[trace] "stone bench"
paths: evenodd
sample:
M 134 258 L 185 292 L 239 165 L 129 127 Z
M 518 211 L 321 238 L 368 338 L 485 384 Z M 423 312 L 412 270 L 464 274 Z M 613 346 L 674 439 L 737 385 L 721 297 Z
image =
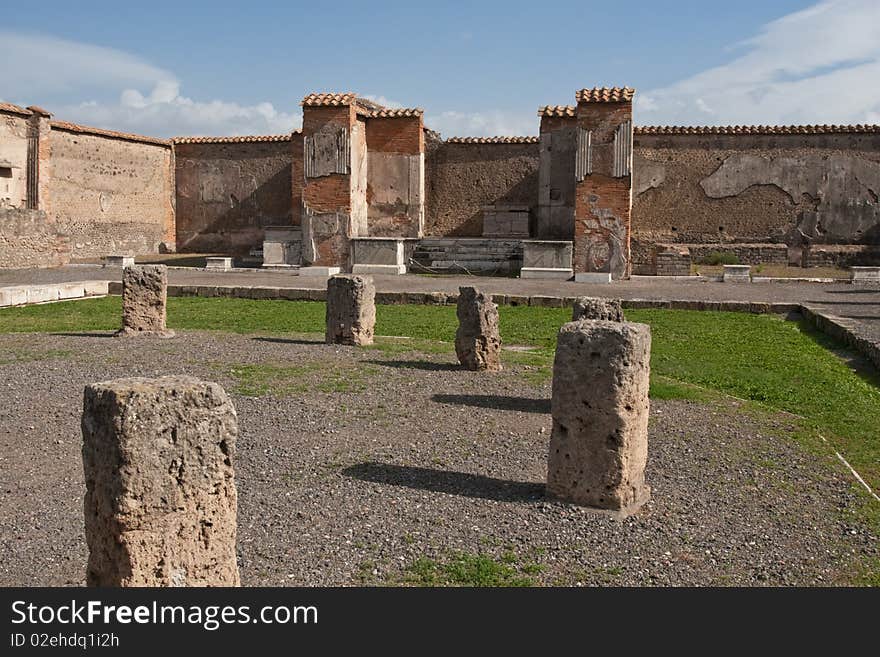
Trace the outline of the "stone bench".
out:
M 750 273 L 751 265 L 723 265 L 723 275 L 722 279 L 725 283 L 729 282 L 736 283 L 747 283 L 751 282 Z
M 852 266 L 850 269 L 850 276 L 852 281 L 863 281 L 880 282 L 880 267 L 874 266 Z

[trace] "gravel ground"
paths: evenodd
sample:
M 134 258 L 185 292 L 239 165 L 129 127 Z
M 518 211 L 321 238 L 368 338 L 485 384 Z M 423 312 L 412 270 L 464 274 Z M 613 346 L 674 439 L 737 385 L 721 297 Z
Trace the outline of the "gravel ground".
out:
M 878 554 L 878 540 L 849 517 L 856 501 L 848 478 L 832 457 L 817 457 L 796 446 L 787 417 L 742 412 L 737 402 L 656 401 L 652 405 L 648 477 L 654 499 L 637 515 L 623 521 L 542 498 L 549 428 L 549 384 L 529 383 L 525 366 L 513 365 L 497 375 L 460 371 L 451 356 L 325 346 L 309 335 L 301 339 L 181 332 L 173 339 L 114 339 L 106 335 L 0 335 L 0 585 L 82 585 L 87 555 L 82 526 L 83 483 L 79 424 L 83 385 L 116 377 L 185 373 L 220 382 L 233 394 L 241 431 L 236 458 L 239 499 L 239 558 L 243 585 L 350 585 L 400 583 L 412 578 L 412 565 L 422 556 L 442 562 L 455 553 L 484 553 L 511 564 L 541 584 L 684 585 L 845 584 L 854 559 Z

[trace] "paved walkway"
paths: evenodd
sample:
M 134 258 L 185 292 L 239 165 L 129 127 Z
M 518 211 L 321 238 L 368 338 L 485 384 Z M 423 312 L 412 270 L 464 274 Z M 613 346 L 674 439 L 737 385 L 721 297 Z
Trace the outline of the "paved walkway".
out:
M 880 285 L 872 284 L 787 282 L 781 281 L 741 284 L 688 280 L 640 279 L 609 284 L 597 284 L 505 278 L 455 276 L 432 277 L 416 275 L 394 276 L 378 275 L 374 278 L 378 292 L 457 292 L 460 285 L 475 285 L 487 292 L 500 295 L 573 297 L 582 295 L 655 300 L 769 302 L 798 304 L 840 320 L 854 335 L 849 341 L 862 339 L 872 343 L 880 353 Z M 174 268 L 169 270 L 169 283 L 173 285 L 250 286 L 318 290 L 326 288 L 326 279 L 300 276 L 285 272 L 270 272 L 256 269 L 227 272 L 210 272 L 196 269 Z M 53 283 L 101 279 L 120 281 L 122 270 L 94 265 L 77 265 L 51 269 L 0 270 L 0 286 Z

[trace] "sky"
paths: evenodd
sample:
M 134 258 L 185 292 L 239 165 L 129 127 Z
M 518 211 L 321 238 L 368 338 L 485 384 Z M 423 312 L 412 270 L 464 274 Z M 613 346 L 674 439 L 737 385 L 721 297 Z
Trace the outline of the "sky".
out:
M 445 136 L 537 135 L 541 105 L 573 104 L 575 90 L 595 86 L 635 86 L 634 122 L 638 125 L 756 125 L 880 123 L 880 0 L 728 0 L 528 1 L 346 2 L 184 2 L 46 2 L 6 4 L 0 28 L 0 101 L 45 107 L 58 119 L 151 136 L 282 134 L 301 126 L 300 99 L 315 91 L 355 92 L 387 105 L 425 108 L 425 124 Z

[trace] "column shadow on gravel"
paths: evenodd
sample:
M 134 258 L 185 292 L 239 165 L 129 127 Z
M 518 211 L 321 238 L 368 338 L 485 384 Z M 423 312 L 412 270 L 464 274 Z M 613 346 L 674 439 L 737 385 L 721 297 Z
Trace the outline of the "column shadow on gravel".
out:
M 395 368 L 410 369 L 416 369 L 430 371 L 463 371 L 462 365 L 455 363 L 448 363 L 427 361 L 411 360 L 377 360 L 368 360 L 364 362 L 368 363 Z
M 69 337 L 80 337 L 103 338 L 115 338 L 116 330 L 111 332 L 104 333 L 90 332 L 57 332 L 51 333 L 51 335 Z
M 536 399 L 532 398 L 497 395 L 457 394 L 435 394 L 430 398 L 435 402 L 453 405 L 461 405 L 502 410 L 548 414 L 552 411 L 550 399 Z
M 341 471 L 344 475 L 367 482 L 404 487 L 421 490 L 506 502 L 522 502 L 539 500 L 545 498 L 545 485 L 541 483 L 511 481 L 473 474 L 410 466 L 404 466 L 374 462 L 366 462 L 351 466 Z
M 314 345 L 323 345 L 327 342 L 318 339 L 314 340 L 290 338 L 257 337 L 253 337 L 252 340 L 264 342 L 283 344 Z

